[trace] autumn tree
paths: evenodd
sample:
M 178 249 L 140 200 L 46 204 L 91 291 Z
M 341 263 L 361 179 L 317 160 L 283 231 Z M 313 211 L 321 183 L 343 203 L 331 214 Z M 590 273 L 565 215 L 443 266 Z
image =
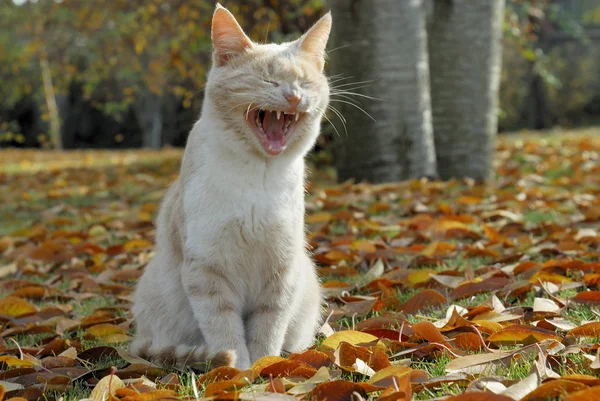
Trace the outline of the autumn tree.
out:
M 151 0 L 139 1 L 111 0 L 82 1 L 76 0 L 39 0 L 35 2 L 21 1 L 19 6 L 11 1 L 0 4 L 0 75 L 3 79 L 2 93 L 6 92 L 7 96 L 0 100 L 0 109 L 8 108 L 25 95 L 34 97 L 43 111 L 44 119 L 52 121 L 52 132 L 62 130 L 58 126 L 76 120 L 68 117 L 75 112 L 67 100 L 69 92 L 73 87 L 80 88 L 83 97 L 94 107 L 110 116 L 121 119 L 132 111 L 143 132 L 143 146 L 157 148 L 165 142 L 163 128 L 172 117 L 169 112 L 175 102 L 188 109 L 201 98 L 207 70 L 210 65 L 210 24 L 215 2 L 208 0 Z M 284 2 L 273 0 L 229 0 L 223 2 L 250 32 L 250 36 L 257 41 L 290 39 L 309 27 L 321 14 L 322 0 L 295 0 Z M 0 132 L 9 129 L 0 124 Z M 59 144 L 58 140 L 52 140 L 56 148 Z M 130 135 L 125 131 L 118 135 Z

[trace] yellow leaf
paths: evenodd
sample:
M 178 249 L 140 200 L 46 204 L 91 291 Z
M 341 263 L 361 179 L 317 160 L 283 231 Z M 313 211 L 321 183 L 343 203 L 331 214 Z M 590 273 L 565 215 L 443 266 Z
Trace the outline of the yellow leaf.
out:
M 434 270 L 428 269 L 424 269 L 422 270 L 417 270 L 409 274 L 407 278 L 407 282 L 411 285 L 415 285 L 421 283 L 429 281 L 431 278 L 431 274 L 435 274 L 437 272 Z
M 116 334 L 120 334 L 124 335 L 125 331 L 121 328 L 113 324 L 107 323 L 100 323 L 102 324 L 97 324 L 86 329 L 85 332 L 86 337 L 99 338 L 103 338 L 111 336 Z
M 325 339 L 321 345 L 321 347 L 329 349 L 334 350 L 338 347 L 341 342 L 346 342 L 352 345 L 354 345 L 362 343 L 366 343 L 378 340 L 378 338 L 373 335 L 366 333 L 358 331 L 350 330 L 345 330 L 337 332 Z
M 372 253 L 376 252 L 377 248 L 376 247 L 371 241 L 365 240 L 356 240 L 358 241 L 354 241 L 350 246 L 350 249 L 356 251 L 362 251 L 368 253 Z
M 279 362 L 286 360 L 285 358 L 278 356 L 266 356 L 261 358 L 254 362 L 254 363 L 250 368 L 257 376 L 260 375 L 261 371 L 265 368 Z
M 142 240 L 131 240 L 124 244 L 124 247 L 126 251 L 132 251 L 130 250 L 141 248 L 141 249 L 146 248 L 152 247 L 153 244 L 149 241 L 141 239 Z
M 372 384 L 377 382 L 388 377 L 393 377 L 400 378 L 405 375 L 411 373 L 413 369 L 405 366 L 389 366 L 377 372 L 370 378 L 368 382 Z
M 134 43 L 135 51 L 138 55 L 141 54 L 146 46 L 147 42 L 145 37 L 141 35 L 135 38 Z
M 105 401 L 109 399 L 109 394 L 114 395 L 117 390 L 126 386 L 119 377 L 115 375 L 109 375 L 101 379 L 96 385 L 90 395 L 89 399 L 96 401 Z
M 4 356 L 0 356 L 0 362 L 4 362 L 7 366 L 14 367 L 32 367 L 36 365 L 34 361 L 28 360 L 22 360 L 14 356 L 8 355 Z
M 306 219 L 306 223 L 310 224 L 317 223 L 326 223 L 330 221 L 332 217 L 331 213 L 325 212 L 321 212 L 310 215 Z
M 10 316 L 17 317 L 37 312 L 36 306 L 21 298 L 12 296 L 9 296 L 0 300 L 0 314 Z

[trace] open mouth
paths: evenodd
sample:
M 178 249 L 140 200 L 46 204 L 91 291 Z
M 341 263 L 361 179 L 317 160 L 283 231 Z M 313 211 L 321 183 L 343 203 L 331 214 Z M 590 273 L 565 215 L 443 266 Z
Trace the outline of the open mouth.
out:
M 258 136 L 266 152 L 271 155 L 278 155 L 285 149 L 289 138 L 292 134 L 304 113 L 291 113 L 280 111 L 276 111 L 260 109 L 255 109 L 247 115 L 248 122 Z

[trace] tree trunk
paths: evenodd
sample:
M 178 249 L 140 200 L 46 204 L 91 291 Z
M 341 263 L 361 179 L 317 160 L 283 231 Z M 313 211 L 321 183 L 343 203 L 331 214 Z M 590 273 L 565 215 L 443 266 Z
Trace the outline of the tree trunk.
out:
M 331 42 L 331 74 L 340 74 L 349 79 L 341 79 L 333 75 L 331 106 L 339 110 L 346 120 L 347 135 L 338 119 L 336 125 L 339 132 L 334 149 L 339 180 L 352 178 L 358 181 L 383 182 L 396 181 L 414 177 L 434 176 L 436 172 L 429 93 L 429 77 L 424 9 L 422 0 L 330 0 L 334 21 Z M 363 85 L 357 92 L 379 99 L 375 100 L 352 96 L 344 92 Z M 375 121 L 358 109 L 345 102 L 358 100 L 362 108 L 372 116 Z M 336 123 L 335 113 L 329 117 Z
M 502 27 L 504 7 L 504 0 L 435 0 L 433 14 L 430 22 L 428 39 L 429 49 L 433 122 L 438 171 L 442 179 L 470 177 L 479 180 L 488 179 L 491 174 L 497 124 L 498 91 L 500 78 L 502 43 Z
M 136 101 L 135 108 L 142 131 L 142 146 L 145 148 L 160 149 L 162 145 L 162 127 L 163 123 L 162 106 L 162 96 L 150 92 L 139 95 Z
M 51 75 L 51 71 L 45 52 L 42 52 L 40 59 L 40 66 L 45 97 L 50 123 L 50 139 L 54 149 L 61 149 L 63 148 L 60 118 L 53 84 Z

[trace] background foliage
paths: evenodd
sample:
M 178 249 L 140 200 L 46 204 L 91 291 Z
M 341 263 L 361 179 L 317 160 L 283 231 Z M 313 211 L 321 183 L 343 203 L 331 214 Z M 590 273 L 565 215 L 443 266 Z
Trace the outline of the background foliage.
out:
M 163 116 L 160 143 L 177 145 L 184 144 L 186 134 L 199 112 L 205 75 L 210 62 L 210 20 L 215 1 L 203 0 L 149 0 L 137 2 L 123 0 L 3 1 L 0 7 L 0 126 L 0 137 L 3 144 L 22 146 L 49 146 L 52 114 L 43 82 L 43 63 L 47 60 L 58 109 L 56 119 L 60 121 L 65 147 L 135 147 L 146 143 L 139 138 L 145 134 L 144 115 L 155 112 L 149 105 L 156 99 Z M 504 68 L 501 90 L 500 129 L 531 128 L 546 128 L 556 124 L 575 124 L 589 121 L 600 112 L 600 75 L 594 27 L 600 20 L 600 1 L 542 0 L 509 0 L 506 14 Z M 255 41 L 281 41 L 292 38 L 309 27 L 324 11 L 324 0 L 230 0 L 222 2 L 235 14 Z

